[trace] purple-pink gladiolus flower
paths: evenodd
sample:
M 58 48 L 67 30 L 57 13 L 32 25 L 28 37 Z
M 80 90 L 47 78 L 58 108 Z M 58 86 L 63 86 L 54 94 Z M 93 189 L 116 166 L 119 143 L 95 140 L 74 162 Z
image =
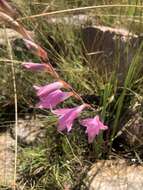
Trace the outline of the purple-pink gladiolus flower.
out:
M 51 108 L 51 109 L 57 106 L 57 104 L 61 103 L 62 102 L 67 99 L 73 95 L 74 95 L 73 92 L 63 92 L 60 90 L 56 90 L 52 92 L 46 96 L 43 96 L 40 100 L 40 102 L 35 106 L 38 108 L 42 108 L 40 109 L 45 108 Z
M 37 44 L 36 43 L 32 41 L 27 39 L 23 39 L 28 49 L 29 49 L 36 55 L 44 59 L 45 60 L 49 59 L 48 58 L 47 52 Z
M 66 129 L 67 129 L 68 133 L 72 128 L 72 126 L 75 119 L 77 118 L 84 108 L 88 107 L 88 104 L 83 104 L 74 108 L 69 108 L 61 109 L 53 110 L 52 112 L 58 116 L 59 116 L 58 127 L 58 131 L 62 131 Z
M 44 64 L 40 63 L 26 62 L 25 62 L 21 64 L 23 65 L 22 66 L 27 69 L 31 71 L 44 71 L 45 70 L 50 71 L 50 68 L 48 64 L 42 63 Z
M 58 81 L 44 86 L 38 86 L 34 85 L 33 87 L 35 88 L 37 96 L 38 96 L 41 101 L 42 99 L 43 98 L 52 92 L 61 88 L 68 88 L 68 84 L 61 80 Z
M 105 125 L 100 121 L 99 116 L 95 116 L 94 118 L 88 118 L 80 121 L 80 124 L 86 127 L 86 132 L 88 135 L 88 142 L 91 143 L 92 143 L 95 137 L 99 134 L 100 130 L 104 130 L 108 129 L 108 126 Z

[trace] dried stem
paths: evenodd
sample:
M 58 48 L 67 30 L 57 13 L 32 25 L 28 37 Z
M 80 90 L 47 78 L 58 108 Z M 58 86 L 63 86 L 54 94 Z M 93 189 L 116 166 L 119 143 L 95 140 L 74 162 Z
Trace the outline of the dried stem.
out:
M 8 46 L 9 57 L 11 61 L 12 78 L 14 92 L 14 96 L 15 110 L 15 151 L 14 166 L 14 179 L 13 186 L 13 190 L 16 190 L 16 186 L 17 172 L 17 158 L 18 146 L 17 139 L 18 141 L 17 136 L 18 120 L 18 108 L 17 103 L 18 105 L 17 98 L 17 93 L 16 84 L 15 71 L 13 59 L 12 52 L 12 50 L 10 42 L 6 34 Z
M 108 8 L 123 7 L 132 7 L 139 8 L 143 8 L 143 5 L 139 5 L 133 4 L 135 5 L 131 4 L 133 5 L 125 4 L 126 5 L 120 4 L 116 4 L 112 5 L 101 5 L 95 6 L 97 5 L 93 6 L 79 7 L 77 8 L 69 9 L 54 11 L 51 12 L 38 14 L 24 17 L 17 19 L 18 20 L 32 19 L 40 17 L 53 15 L 65 13 L 71 13 L 80 11 L 89 10 L 100 8 Z

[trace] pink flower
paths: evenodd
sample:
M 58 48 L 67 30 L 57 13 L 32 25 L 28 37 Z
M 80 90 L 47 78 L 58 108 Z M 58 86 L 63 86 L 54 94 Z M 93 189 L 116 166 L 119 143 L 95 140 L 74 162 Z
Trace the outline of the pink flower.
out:
M 88 142 L 91 143 L 92 143 L 95 137 L 99 134 L 100 130 L 104 130 L 108 129 L 108 126 L 105 125 L 100 121 L 99 116 L 95 116 L 94 118 L 88 118 L 81 121 L 80 120 L 80 124 L 86 127 L 86 132 L 88 135 Z
M 29 49 L 36 55 L 42 58 L 43 58 L 43 60 L 47 61 L 48 57 L 47 52 L 42 48 L 34 42 L 30 40 L 24 39 L 23 39 L 28 49 Z
M 68 84 L 61 80 L 58 81 L 44 86 L 38 86 L 34 85 L 33 87 L 35 88 L 37 96 L 41 99 L 43 98 L 52 92 L 61 88 L 68 88 Z
M 52 112 L 58 116 L 59 116 L 58 129 L 58 131 L 62 131 L 66 129 L 67 129 L 68 133 L 72 128 L 72 126 L 75 119 L 77 118 L 84 108 L 88 107 L 88 105 L 87 104 L 83 104 L 74 108 L 70 108 L 62 109 L 53 110 Z
M 50 72 L 51 70 L 49 65 L 44 63 L 43 64 L 41 63 L 25 62 L 21 64 L 23 65 L 22 66 L 26 68 L 27 69 L 31 70 L 32 71 L 41 71 L 46 70 Z
M 56 107 L 56 105 L 62 102 L 67 99 L 71 96 L 74 95 L 72 92 L 63 92 L 60 90 L 56 90 L 52 92 L 46 96 L 42 97 L 43 98 L 39 100 L 41 101 L 35 106 L 38 108 L 52 108 Z

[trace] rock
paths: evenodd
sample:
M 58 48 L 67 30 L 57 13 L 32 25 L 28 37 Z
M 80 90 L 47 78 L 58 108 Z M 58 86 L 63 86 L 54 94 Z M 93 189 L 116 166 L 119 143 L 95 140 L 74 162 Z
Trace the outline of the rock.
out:
M 122 135 L 126 141 L 126 143 L 132 147 L 132 148 L 136 146 L 140 147 L 141 146 L 143 145 L 143 119 L 140 114 L 141 113 L 136 113 L 133 118 L 132 116 L 126 123 L 122 130 L 123 131 L 123 135 Z
M 74 26 L 79 26 L 84 25 L 89 22 L 92 22 L 88 15 L 82 14 L 77 14 L 75 15 L 74 15 L 70 16 L 72 15 L 66 16 L 55 17 L 51 16 L 53 17 L 48 17 L 47 22 L 51 24 L 57 24 L 55 25 L 60 24 L 64 24 Z
M 41 138 L 45 137 L 46 130 L 45 129 L 44 125 L 40 119 L 36 118 L 29 118 L 25 119 L 19 119 L 18 122 L 18 132 L 17 130 L 18 137 L 18 143 L 25 145 L 34 145 L 32 144 L 39 142 Z M 15 130 L 13 126 L 12 129 L 12 135 L 14 138 L 15 134 L 14 136 Z
M 13 177 L 14 173 L 14 141 L 10 135 L 9 131 L 4 133 L 0 133 L 0 185 L 7 186 L 11 186 L 12 182 L 13 182 L 14 176 Z
M 114 70 L 118 71 L 117 72 L 118 78 L 120 81 L 124 78 L 128 68 L 132 61 L 136 51 L 136 48 L 139 48 L 140 41 L 138 36 L 129 32 L 128 30 L 122 29 L 118 29 L 104 26 L 100 26 L 94 25 L 96 26 L 91 26 L 83 28 L 82 31 L 82 36 L 85 48 L 87 51 L 87 59 L 89 60 L 90 64 L 91 67 L 96 69 L 101 75 L 102 73 L 104 78 L 106 72 L 107 73 L 109 74 Z
M 121 125 L 121 129 L 117 135 L 118 136 L 120 135 L 124 140 L 128 146 L 132 147 L 132 150 L 134 147 L 138 148 L 142 147 L 143 143 L 143 125 L 142 108 L 142 104 L 141 102 L 143 101 L 141 96 L 140 101 L 138 98 L 134 98 L 130 104 L 130 105 L 127 112 L 124 115 L 122 119 Z M 140 152 L 142 154 L 143 154 L 141 150 Z
M 11 187 L 13 185 L 14 175 L 14 168 L 15 150 L 14 152 L 15 142 L 14 135 L 15 131 L 15 127 L 13 125 L 10 132 L 10 128 L 1 130 L 0 135 L 0 187 L 3 186 Z M 40 141 L 44 136 L 45 138 L 46 130 L 44 126 L 39 117 L 35 119 L 34 118 L 30 119 L 31 118 L 19 119 L 18 122 L 18 143 L 21 145 L 36 145 L 37 142 L 41 142 Z
M 88 173 L 87 182 L 88 180 L 87 185 L 89 190 L 141 190 L 143 186 L 143 167 L 141 166 L 137 166 L 133 165 L 129 166 L 124 160 L 119 160 L 117 161 L 113 160 L 109 160 L 105 161 L 100 161 L 93 165 L 91 169 Z

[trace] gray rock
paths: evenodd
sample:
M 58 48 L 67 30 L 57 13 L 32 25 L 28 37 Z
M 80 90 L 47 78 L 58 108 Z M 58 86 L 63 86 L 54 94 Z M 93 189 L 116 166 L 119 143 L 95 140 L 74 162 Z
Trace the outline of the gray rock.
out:
M 77 26 L 85 25 L 86 23 L 91 22 L 91 18 L 88 17 L 90 16 L 83 14 L 78 14 L 74 15 L 70 16 L 72 15 L 67 16 L 69 15 L 65 16 L 55 17 L 51 16 L 53 17 L 48 17 L 47 22 L 51 24 L 57 24 L 55 25 L 59 24 L 62 24 Z
M 141 166 L 136 166 L 134 165 L 130 166 L 123 160 L 114 161 L 110 160 L 106 160 L 108 161 L 100 161 L 93 165 L 91 169 L 88 173 L 87 181 L 87 185 L 89 190 L 139 190 L 143 189 L 143 167 Z
M 124 115 L 122 119 L 121 125 L 121 129 L 117 134 L 117 136 L 121 136 L 124 140 L 124 142 L 131 147 L 142 147 L 143 143 L 143 125 L 142 108 L 142 96 L 140 99 L 136 98 L 133 99 L 128 109 L 128 111 Z M 138 151 L 140 152 L 141 155 L 142 153 L 142 151 Z
M 98 71 L 98 73 L 102 74 L 104 78 L 105 74 L 109 74 L 116 69 L 118 77 L 120 81 L 124 78 L 128 68 L 132 61 L 136 51 L 136 48 L 139 48 L 140 44 L 140 41 L 138 36 L 129 32 L 128 30 L 122 29 L 118 29 L 104 26 L 100 26 L 94 25 L 96 26 L 91 26 L 83 28 L 82 32 L 82 36 L 85 48 L 87 52 L 87 58 L 90 62 L 90 66 Z
M 25 119 L 19 119 L 18 122 L 17 137 L 18 135 L 18 143 L 26 145 L 33 145 L 33 144 L 38 142 L 39 141 L 44 137 L 45 137 L 45 135 L 46 131 L 43 123 L 41 119 L 40 121 L 40 118 L 27 118 Z M 12 134 L 14 138 L 15 130 L 13 126 L 12 128 Z
M 14 175 L 14 167 L 15 153 L 14 149 L 15 145 L 15 137 L 14 132 L 15 134 L 15 128 L 13 124 L 10 132 L 10 128 L 7 129 L 0 133 L 0 186 L 5 186 L 10 187 L 13 185 Z M 38 142 L 42 142 L 40 141 L 46 134 L 46 130 L 42 122 L 43 118 L 42 116 L 42 121 L 38 118 L 34 119 L 36 118 L 29 119 L 31 118 L 19 119 L 18 122 L 18 132 L 17 130 L 18 136 L 18 143 L 23 145 L 32 145 L 37 143 Z M 17 177 L 18 179 L 18 175 L 17 173 Z

